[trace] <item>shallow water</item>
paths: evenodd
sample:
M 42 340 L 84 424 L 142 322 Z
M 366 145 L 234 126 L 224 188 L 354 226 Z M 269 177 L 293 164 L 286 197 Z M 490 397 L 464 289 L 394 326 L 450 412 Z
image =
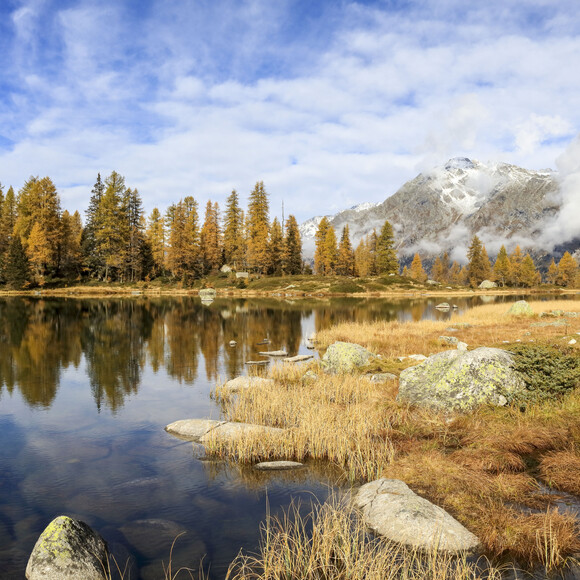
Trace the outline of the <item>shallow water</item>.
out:
M 85 521 L 105 537 L 122 563 L 131 554 L 135 560 L 132 578 L 152 579 L 162 577 L 162 560 L 167 562 L 172 541 L 178 536 L 173 553 L 173 564 L 197 567 L 202 557 L 212 579 L 223 578 L 228 565 L 241 548 L 251 551 L 257 549 L 260 525 L 268 509 L 275 514 L 297 499 L 307 506 L 312 499 L 326 499 L 339 474 L 324 466 L 310 465 L 300 472 L 272 474 L 203 459 L 198 447 L 165 434 L 163 427 L 174 420 L 191 417 L 219 417 L 219 409 L 209 395 L 217 380 L 227 380 L 246 372 L 244 361 L 257 358 L 264 346 L 256 344 L 268 337 L 270 350 L 285 349 L 290 355 L 310 353 L 304 345 L 311 333 L 343 320 L 417 320 L 423 318 L 452 319 L 455 312 L 439 312 L 433 307 L 443 299 L 366 300 L 354 298 L 325 301 L 305 301 L 220 299 L 207 306 L 192 297 L 150 299 L 133 297 L 112 299 L 64 299 L 0 298 L 0 579 L 23 578 L 27 559 L 40 533 L 53 518 L 63 513 Z M 481 302 L 479 298 L 455 298 L 459 311 Z M 497 297 L 497 301 L 511 301 L 521 297 Z

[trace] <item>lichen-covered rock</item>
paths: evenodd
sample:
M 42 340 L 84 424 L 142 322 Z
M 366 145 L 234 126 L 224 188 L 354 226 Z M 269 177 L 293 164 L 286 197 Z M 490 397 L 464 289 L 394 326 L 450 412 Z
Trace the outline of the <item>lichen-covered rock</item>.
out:
M 464 412 L 472 410 L 481 405 L 488 404 L 496 406 L 503 406 L 513 399 L 514 395 L 526 388 L 521 375 L 513 369 L 513 355 L 503 350 L 494 348 L 482 347 L 471 351 L 453 350 L 446 351 L 433 355 L 421 364 L 406 369 L 400 374 L 398 400 L 439 410 L 448 410 Z
M 477 552 L 480 548 L 480 543 L 477 537 L 441 508 L 415 494 L 403 481 L 391 480 L 383 478 L 364 485 L 360 488 L 355 498 L 355 503 L 362 511 L 365 522 L 374 531 L 392 541 L 431 553 L 435 550 L 452 554 Z
M 59 516 L 53 520 L 41 534 L 30 556 L 26 569 L 26 579 L 31 580 L 95 580 L 106 580 L 107 574 L 109 553 L 106 543 L 101 536 L 84 523 L 66 516 Z
M 377 373 L 375 374 L 370 375 L 367 377 L 371 382 L 376 383 L 381 383 L 392 380 L 396 380 L 397 378 L 396 374 L 390 373 Z
M 376 356 L 358 344 L 343 342 L 336 342 L 329 346 L 322 360 L 322 365 L 325 371 L 333 374 L 346 373 L 350 372 L 367 364 Z
M 489 280 L 484 280 L 479 284 L 479 288 L 482 289 L 490 289 L 497 288 L 497 283 L 494 282 Z
M 450 309 L 450 307 L 449 303 L 445 302 L 443 302 L 439 304 L 434 307 L 441 310 L 445 310 Z
M 535 314 L 533 310 L 525 300 L 521 300 L 516 302 L 511 306 L 507 312 L 508 315 L 519 316 L 532 316 Z
M 249 376 L 241 376 L 230 380 L 220 387 L 219 391 L 221 395 L 232 394 L 249 389 L 269 386 L 274 383 L 273 379 L 263 378 L 265 377 Z
M 459 339 L 457 337 L 451 336 L 439 336 L 439 341 L 444 344 L 452 345 L 456 345 L 459 343 Z
M 199 289 L 199 295 L 202 300 L 211 300 L 215 299 L 217 293 L 215 289 L 211 288 L 207 288 L 203 289 Z
M 243 438 L 245 436 L 255 434 L 279 434 L 283 432 L 283 429 L 261 425 L 205 419 L 186 419 L 177 421 L 166 426 L 165 430 L 169 433 L 182 439 L 203 443 L 217 439 L 227 439 L 231 440 Z

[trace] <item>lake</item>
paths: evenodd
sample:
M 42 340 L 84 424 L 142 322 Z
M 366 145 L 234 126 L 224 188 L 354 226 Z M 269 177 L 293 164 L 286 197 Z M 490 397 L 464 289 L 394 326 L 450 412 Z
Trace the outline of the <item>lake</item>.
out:
M 259 544 L 260 526 L 268 509 L 274 515 L 297 499 L 307 507 L 314 497 L 324 501 L 340 475 L 329 466 L 312 464 L 300 472 L 258 473 L 250 468 L 205 459 L 201 448 L 167 435 L 164 426 L 178 419 L 200 417 L 219 418 L 220 408 L 209 396 L 216 383 L 247 373 L 245 361 L 258 358 L 258 350 L 286 350 L 290 355 L 310 353 L 304 343 L 312 333 L 344 320 L 419 320 L 423 318 L 450 319 L 457 314 L 434 309 L 443 298 L 404 298 L 399 300 L 345 298 L 325 300 L 219 299 L 206 306 L 196 297 L 160 298 L 63 299 L 0 297 L 0 579 L 23 578 L 28 557 L 40 533 L 53 518 L 63 513 L 83 520 L 103 535 L 122 564 L 132 554 L 136 573 L 145 580 L 163 578 L 162 561 L 167 562 L 174 538 L 173 564 L 197 567 L 202 557 L 212 579 L 223 578 L 228 565 L 241 548 L 253 552 Z M 514 301 L 520 296 L 490 297 L 453 298 L 460 312 L 485 300 Z M 268 346 L 256 344 L 268 338 Z

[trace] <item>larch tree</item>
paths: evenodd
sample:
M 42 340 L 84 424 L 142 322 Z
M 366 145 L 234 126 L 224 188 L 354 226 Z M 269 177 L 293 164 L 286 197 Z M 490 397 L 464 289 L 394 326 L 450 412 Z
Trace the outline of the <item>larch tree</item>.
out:
M 427 279 L 427 274 L 426 274 L 422 264 L 422 261 L 419 254 L 415 252 L 415 254 L 410 267 L 409 272 L 410 277 L 416 280 L 423 282 Z
M 328 273 L 327 271 L 325 257 L 325 242 L 329 229 L 332 229 L 327 217 L 323 217 L 319 223 L 315 236 L 315 245 L 314 268 L 317 275 L 324 275 Z
M 336 266 L 336 274 L 343 276 L 350 276 L 354 275 L 355 267 L 354 251 L 351 245 L 349 227 L 347 223 L 343 228 L 338 248 Z
M 448 281 L 454 285 L 462 285 L 463 283 L 461 279 L 461 266 L 457 261 L 453 261 L 450 268 Z
M 269 258 L 268 273 L 279 276 L 283 273 L 284 240 L 284 237 L 282 227 L 276 216 L 272 222 L 270 229 L 269 250 Z
M 284 243 L 284 251 L 283 260 L 285 273 L 289 275 L 297 275 L 301 273 L 302 269 L 302 246 L 301 237 L 298 224 L 294 215 L 290 215 L 286 221 Z
M 552 258 L 551 262 L 548 268 L 547 275 L 547 282 L 550 284 L 555 284 L 557 283 L 558 275 L 558 267 L 555 262 L 555 258 Z
M 484 252 L 484 248 L 478 236 L 474 235 L 467 253 L 468 262 L 467 269 L 469 282 L 472 287 L 478 286 L 481 282 L 487 278 L 491 270 L 491 266 L 487 257 L 487 252 Z
M 495 279 L 501 286 L 505 286 L 508 282 L 510 278 L 511 272 L 511 266 L 509 258 L 506 249 L 504 245 L 502 245 L 497 255 L 495 263 L 493 267 L 493 272 Z
M 66 209 L 61 216 L 61 231 L 62 235 L 59 247 L 59 270 L 66 276 L 80 275 L 82 262 L 81 246 L 82 234 L 83 231 L 81 218 L 79 212 L 76 210 L 72 216 Z
M 204 221 L 200 235 L 200 250 L 203 267 L 203 273 L 207 274 L 213 271 L 217 271 L 221 265 L 222 252 L 221 235 L 219 220 L 219 208 L 217 202 L 215 204 L 210 201 L 207 202 Z
M 531 287 L 535 285 L 539 282 L 539 274 L 536 269 L 533 259 L 527 252 L 522 261 L 521 270 L 521 284 L 527 287 Z
M 268 195 L 264 187 L 263 181 L 258 181 L 249 197 L 247 216 L 247 260 L 249 268 L 260 273 L 266 273 L 270 262 L 268 256 L 269 234 L 269 206 Z
M 243 212 L 239 204 L 239 199 L 235 188 L 228 197 L 226 201 L 226 206 L 224 216 L 223 242 L 225 262 L 236 270 L 243 269 L 245 260 L 244 227 Z
M 363 277 L 369 275 L 370 271 L 370 255 L 368 247 L 368 236 L 364 236 L 366 237 L 361 238 L 354 252 L 355 262 L 355 269 L 358 275 Z
M 152 211 L 148 219 L 145 235 L 152 252 L 153 264 L 152 273 L 155 277 L 163 274 L 165 267 L 165 226 L 163 216 L 156 206 Z
M 388 220 L 386 220 L 376 241 L 376 266 L 377 274 L 383 274 L 398 273 L 399 267 L 396 252 L 394 248 L 394 238 L 392 226 Z
M 330 275 L 336 273 L 336 268 L 338 256 L 337 241 L 334 228 L 330 226 L 326 234 L 323 247 L 325 268 L 326 274 Z
M 202 275 L 203 265 L 203 261 L 201 249 L 201 238 L 198 209 L 198 203 L 193 196 L 186 196 L 183 201 L 185 224 L 183 235 L 184 239 L 182 240 L 184 256 L 184 265 L 188 275 L 198 277 Z
M 574 257 L 567 251 L 563 255 L 558 264 L 558 283 L 563 286 L 574 286 L 575 284 L 579 266 Z
M 521 271 L 523 256 L 520 246 L 517 244 L 513 251 L 509 256 L 510 262 L 510 284 L 514 286 L 519 286 L 521 283 Z
M 449 278 L 449 271 L 450 267 L 448 254 L 445 252 L 442 257 L 437 256 L 432 267 L 431 272 L 431 278 L 442 283 L 448 282 Z
M 28 238 L 26 251 L 29 261 L 34 270 L 39 282 L 45 274 L 48 265 L 52 256 L 51 248 L 45 231 L 38 221 L 35 221 Z

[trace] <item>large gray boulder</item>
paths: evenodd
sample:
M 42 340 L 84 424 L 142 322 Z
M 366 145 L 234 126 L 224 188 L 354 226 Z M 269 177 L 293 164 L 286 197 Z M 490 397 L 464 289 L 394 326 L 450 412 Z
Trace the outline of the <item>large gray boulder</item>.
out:
M 253 424 L 205 419 L 186 419 L 174 422 L 166 426 L 165 430 L 169 433 L 182 439 L 203 443 L 206 443 L 214 439 L 223 440 L 231 440 L 242 439 L 249 435 L 259 434 L 264 436 L 281 434 L 285 431 L 279 428 Z
M 107 545 L 100 535 L 93 530 L 85 523 L 66 516 L 59 516 L 51 522 L 39 537 L 29 559 L 26 569 L 26 579 L 31 580 L 99 580 L 105 580 L 107 576 L 109 554 Z
M 497 283 L 494 282 L 489 280 L 484 280 L 479 284 L 479 288 L 482 289 L 490 289 L 497 288 Z
M 415 494 L 403 481 L 382 478 L 362 486 L 355 497 L 355 504 L 362 510 L 364 521 L 374 532 L 391 540 L 431 554 L 434 550 L 452 554 L 477 552 L 480 548 L 480 543 L 477 537 L 441 508 Z
M 495 348 L 481 347 L 471 351 L 457 350 L 445 351 L 431 356 L 419 365 L 408 368 L 400 373 L 398 400 L 439 410 L 469 411 L 481 405 L 488 404 L 496 406 L 503 406 L 513 399 L 514 395 L 526 388 L 522 375 L 513 369 L 513 356 L 506 351 Z
M 533 310 L 525 300 L 521 300 L 516 302 L 508 309 L 507 314 L 515 316 L 532 316 L 535 314 Z
M 322 359 L 322 365 L 325 371 L 334 374 L 347 373 L 364 366 L 370 362 L 375 356 L 374 354 L 357 344 L 345 342 L 336 342 L 328 347 Z
M 220 387 L 219 391 L 221 395 L 228 395 L 233 394 L 250 389 L 270 386 L 270 385 L 274 384 L 274 380 L 272 379 L 255 376 L 241 376 L 230 380 Z

